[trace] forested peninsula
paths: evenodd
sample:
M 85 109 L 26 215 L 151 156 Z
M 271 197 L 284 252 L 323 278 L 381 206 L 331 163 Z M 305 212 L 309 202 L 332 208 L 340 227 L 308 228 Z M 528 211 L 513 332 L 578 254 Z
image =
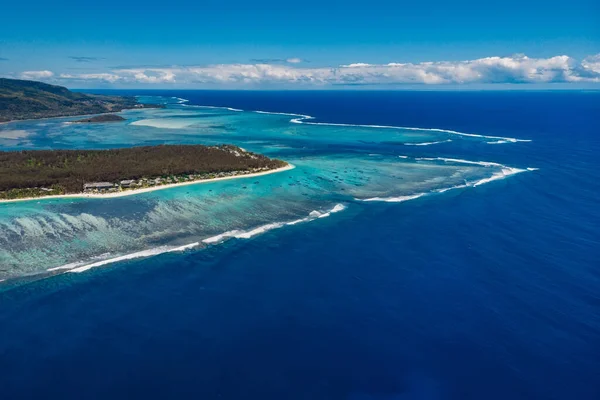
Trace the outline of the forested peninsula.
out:
M 27 150 L 15 152 L 0 152 L 0 200 L 7 200 L 73 194 L 103 194 L 155 187 L 163 185 L 174 184 L 262 173 L 288 167 L 286 162 L 250 152 L 232 145 L 207 146 L 201 145 L 162 145 L 104 150 Z
M 96 95 L 73 92 L 64 87 L 33 81 L 0 78 L 0 122 L 15 120 L 34 119 L 67 116 L 112 113 L 126 109 L 141 108 L 163 108 L 163 105 L 149 104 L 140 104 L 135 97 L 121 96 L 112 96 Z

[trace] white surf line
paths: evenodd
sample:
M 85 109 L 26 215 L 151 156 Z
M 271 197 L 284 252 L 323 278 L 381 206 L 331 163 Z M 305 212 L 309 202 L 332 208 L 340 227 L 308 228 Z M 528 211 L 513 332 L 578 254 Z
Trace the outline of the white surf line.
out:
M 416 158 L 416 160 L 442 160 L 442 161 L 459 163 L 480 165 L 488 167 L 490 166 L 501 167 L 500 171 L 493 173 L 490 177 L 480 179 L 476 181 L 467 181 L 463 184 L 453 186 L 445 188 L 435 189 L 428 192 L 423 192 L 409 195 L 390 197 L 376 197 L 364 199 L 354 199 L 356 200 L 366 202 L 402 202 L 436 194 L 440 194 L 451 190 L 475 187 L 498 180 L 501 180 L 519 173 L 539 170 L 539 168 L 533 168 L 529 167 L 525 169 L 510 167 L 497 163 L 491 162 L 475 161 L 471 161 L 459 159 L 447 159 L 438 157 L 436 158 Z M 398 156 L 402 158 L 406 158 L 406 156 Z
M 404 143 L 404 145 L 411 146 L 425 146 L 439 144 L 443 143 L 452 142 L 451 138 L 446 140 L 430 142 L 412 143 Z
M 520 168 L 510 167 L 499 163 L 486 161 L 473 161 L 461 159 L 448 158 L 440 157 L 416 157 L 415 160 L 420 161 L 420 160 L 435 161 L 441 161 L 453 163 L 459 163 L 466 164 L 479 165 L 487 167 L 494 166 L 510 169 L 518 169 Z M 535 171 L 539 170 L 539 168 L 527 167 L 522 171 Z M 406 158 L 406 156 L 398 156 L 402 158 Z
M 201 241 L 206 244 L 212 244 L 219 243 L 229 238 L 248 239 L 259 234 L 286 226 L 290 226 L 305 222 L 309 222 L 317 219 L 329 217 L 332 214 L 345 210 L 347 207 L 343 204 L 336 204 L 333 208 L 325 212 L 320 212 L 315 210 L 311 211 L 307 217 L 291 221 L 283 222 L 274 222 L 257 227 L 247 231 L 239 230 L 231 230 L 215 236 L 204 239 Z
M 200 108 L 219 109 L 225 109 L 231 111 L 239 112 L 243 112 L 245 110 L 230 107 L 220 106 L 216 106 L 196 105 L 192 105 L 188 104 L 178 103 L 182 106 L 194 108 Z
M 439 132 L 462 136 L 492 139 L 497 139 L 500 141 L 505 141 L 506 143 L 527 142 L 532 142 L 528 139 L 521 139 L 486 135 L 472 134 L 455 131 L 451 130 L 435 128 L 428 128 L 406 127 L 399 126 L 377 125 L 350 124 L 334 123 L 326 123 L 308 122 L 304 119 L 314 119 L 314 117 L 307 118 L 296 118 L 289 121 L 293 123 L 316 125 L 334 126 L 353 127 L 369 128 L 392 129 L 404 130 L 421 131 Z
M 51 272 L 63 270 L 69 270 L 85 264 L 86 263 L 82 261 L 80 262 L 75 262 L 71 263 L 61 266 L 50 268 L 49 268 L 45 271 L 50 272 Z
M 299 124 L 350 127 L 374 128 L 422 131 L 439 132 L 468 137 L 472 137 L 490 139 L 495 139 L 495 142 L 485 142 L 489 144 L 515 143 L 520 142 L 530 142 L 533 140 L 527 139 L 522 139 L 507 137 L 473 134 L 438 128 L 430 128 L 408 127 L 384 125 L 351 124 L 339 123 L 313 122 L 307 121 L 316 118 L 312 116 L 303 114 L 280 112 L 273 112 L 258 110 L 251 110 L 251 112 L 262 114 L 285 115 L 295 117 L 288 122 Z M 243 110 L 222 106 L 194 105 L 182 104 L 180 105 L 191 107 L 226 109 L 233 111 L 247 111 Z M 414 145 L 422 145 L 442 143 L 442 141 L 438 142 L 430 142 L 426 144 L 411 144 Z
M 103 266 L 123 261 L 145 258 L 167 253 L 182 252 L 204 245 L 212 245 L 221 243 L 231 238 L 242 239 L 249 239 L 253 237 L 269 231 L 287 226 L 292 226 L 300 223 L 309 222 L 319 219 L 328 217 L 347 208 L 344 204 L 336 204 L 333 208 L 325 212 L 320 212 L 315 210 L 311 211 L 307 217 L 292 221 L 282 222 L 275 222 L 263 225 L 247 230 L 231 230 L 215 236 L 204 239 L 199 242 L 195 242 L 176 247 L 162 246 L 119 256 L 90 263 L 85 261 L 76 262 L 57 267 L 47 269 L 48 272 L 59 271 L 63 270 L 70 273 L 81 273 L 97 267 Z
M 452 163 L 458 163 L 476 165 L 480 165 L 486 167 L 495 166 L 497 167 L 519 169 L 518 168 L 510 167 L 499 163 L 487 161 L 473 161 L 469 160 L 459 159 L 440 157 L 415 157 L 411 159 L 413 159 L 416 161 L 440 161 Z M 528 167 L 524 170 L 531 171 L 536 171 L 540 168 Z M 410 157 L 406 155 L 398 155 L 399 158 L 405 159 L 409 159 Z
M 415 157 L 415 161 L 440 161 L 454 163 L 458 163 L 475 165 L 479 165 L 488 167 L 491 166 L 503 167 L 510 168 L 502 164 L 494 162 L 482 161 L 473 161 L 461 159 L 448 158 L 442 157 Z
M 181 104 L 189 102 L 189 100 L 187 99 L 182 98 L 178 97 L 171 97 L 172 99 L 177 100 L 178 100 L 178 104 Z
M 364 199 L 357 199 L 355 200 L 366 202 L 402 202 L 418 198 L 426 195 L 429 193 L 418 193 L 418 194 L 402 196 L 390 197 L 376 197 Z
M 117 262 L 149 257 L 166 253 L 183 251 L 199 245 L 199 243 L 192 243 L 187 245 L 175 248 L 165 247 L 158 247 L 153 249 L 145 250 L 109 259 L 100 261 L 86 265 L 78 266 L 68 270 L 67 272 L 76 273 L 81 273 L 93 268 L 110 264 Z
M 67 198 L 78 199 L 82 198 L 89 199 L 102 199 L 123 197 L 130 196 L 162 190 L 191 185 L 211 183 L 219 181 L 257 177 L 290 170 L 295 168 L 295 166 L 289 163 L 286 166 L 271 170 L 248 174 L 243 174 L 232 176 L 209 179 L 204 179 L 188 182 L 183 182 L 163 185 L 140 189 L 136 189 L 113 193 L 101 194 L 85 194 L 81 193 L 75 194 L 55 195 L 17 199 L 0 199 L 0 204 L 5 203 L 10 203 L 26 201 L 39 201 L 55 199 L 69 199 Z

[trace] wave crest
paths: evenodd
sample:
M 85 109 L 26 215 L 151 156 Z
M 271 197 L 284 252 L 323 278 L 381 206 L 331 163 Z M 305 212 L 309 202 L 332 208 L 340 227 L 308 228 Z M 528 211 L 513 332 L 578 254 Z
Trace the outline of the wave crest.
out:
M 205 245 L 212 245 L 220 243 L 228 239 L 234 238 L 241 239 L 249 239 L 253 237 L 272 230 L 284 227 L 328 217 L 332 214 L 345 210 L 347 207 L 343 204 L 337 204 L 332 208 L 324 212 L 314 210 L 306 217 L 291 221 L 270 223 L 248 230 L 232 230 L 204 239 L 199 242 L 195 242 L 179 246 L 161 246 L 154 248 L 110 258 L 106 258 L 92 262 L 80 261 L 71 263 L 61 266 L 47 269 L 46 272 L 55 272 L 62 271 L 74 273 L 81 273 L 91 269 L 115 263 L 137 259 L 150 257 L 167 253 L 181 252 L 196 248 Z
M 490 177 L 480 179 L 476 181 L 467 181 L 463 184 L 433 190 L 429 192 L 425 192 L 409 195 L 390 197 L 376 197 L 364 199 L 355 199 L 357 200 L 367 202 L 402 202 L 419 198 L 424 196 L 428 196 L 434 194 L 440 194 L 452 190 L 461 189 L 471 187 L 475 187 L 495 181 L 504 179 L 508 177 L 519 173 L 540 170 L 537 168 L 529 168 L 523 169 L 505 166 L 501 164 L 489 162 L 478 162 L 465 160 L 445 159 L 439 157 L 435 158 L 419 158 L 423 160 L 451 160 L 455 162 L 460 162 L 468 164 L 474 164 L 486 166 L 498 166 L 502 167 L 500 171 L 493 173 Z
M 311 122 L 315 117 L 309 115 L 303 114 L 280 112 L 274 112 L 258 110 L 250 111 L 251 112 L 262 114 L 282 115 L 294 117 L 289 121 L 290 123 L 329 126 L 354 127 L 366 128 L 393 129 L 429 132 L 438 132 L 461 136 L 485 139 L 495 139 L 496 141 L 485 143 L 492 144 L 527 142 L 531 142 L 531 139 L 520 139 L 516 138 L 466 133 L 452 130 L 436 128 L 429 128 L 409 127 L 386 125 L 362 124 L 331 123 L 323 122 Z M 188 107 L 211 108 L 218 108 L 241 112 L 246 110 L 237 109 L 229 107 L 219 106 L 195 105 L 181 104 Z M 419 144 L 412 145 L 423 145 L 443 143 L 451 140 L 449 140 Z

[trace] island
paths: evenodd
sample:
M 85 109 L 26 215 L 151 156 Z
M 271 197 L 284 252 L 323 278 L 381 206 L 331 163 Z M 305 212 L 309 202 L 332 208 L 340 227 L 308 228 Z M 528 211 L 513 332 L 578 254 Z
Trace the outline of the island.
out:
M 94 116 L 89 118 L 73 121 L 71 122 L 74 123 L 99 123 L 114 122 L 118 122 L 125 121 L 126 119 L 122 117 L 115 114 L 102 114 L 100 115 Z
M 71 91 L 64 87 L 34 81 L 0 78 L 0 122 L 5 122 L 15 120 L 34 119 L 69 116 L 114 113 L 127 109 L 144 108 L 165 108 L 162 104 L 140 104 L 134 96 L 111 96 L 79 93 Z
M 247 151 L 237 146 L 229 145 L 206 146 L 202 145 L 160 145 L 104 150 L 31 150 L 0 152 L 0 201 L 11 201 L 51 196 L 58 197 L 111 197 L 136 193 L 179 185 L 260 175 L 294 168 L 286 162 Z

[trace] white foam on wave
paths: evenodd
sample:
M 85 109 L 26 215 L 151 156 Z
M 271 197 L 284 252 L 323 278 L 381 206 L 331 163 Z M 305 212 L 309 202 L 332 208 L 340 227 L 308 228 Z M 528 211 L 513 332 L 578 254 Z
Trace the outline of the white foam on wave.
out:
M 111 258 L 107 258 L 91 263 L 83 261 L 72 263 L 57 267 L 47 269 L 48 272 L 63 270 L 72 273 L 79 273 L 87 271 L 93 268 L 99 267 L 119 262 L 154 256 L 167 253 L 181 252 L 195 248 L 203 244 L 216 244 L 231 238 L 244 239 L 249 239 L 257 235 L 286 226 L 295 225 L 299 223 L 308 222 L 320 218 L 328 217 L 332 214 L 343 210 L 347 207 L 342 204 L 337 204 L 330 210 L 326 212 L 313 211 L 305 218 L 287 222 L 276 222 L 263 225 L 247 231 L 239 230 L 231 230 L 215 236 L 204 239 L 200 242 L 195 242 L 177 247 L 169 246 L 162 246 Z
M 356 127 L 365 128 L 390 129 L 409 130 L 413 131 L 434 132 L 438 132 L 461 136 L 488 139 L 495 139 L 496 141 L 486 143 L 490 144 L 511 143 L 524 142 L 532 142 L 528 139 L 520 139 L 508 137 L 475 134 L 467 133 L 444 129 L 436 128 L 428 128 L 408 127 L 385 125 L 363 124 L 330 123 L 322 122 L 311 122 L 307 120 L 316 119 L 313 116 L 301 114 L 280 112 L 273 112 L 258 110 L 254 110 L 253 113 L 265 114 L 282 115 L 295 117 L 290 120 L 291 123 L 300 124 L 320 125 L 325 126 Z M 193 105 L 181 104 L 188 107 L 211 108 L 219 108 L 242 112 L 243 110 L 220 106 Z M 426 144 L 414 144 L 417 145 L 425 145 L 436 144 L 446 142 L 452 140 L 445 140 L 447 141 L 429 142 Z
M 507 143 L 526 142 L 532 142 L 528 139 L 520 139 L 508 137 L 493 136 L 489 135 L 474 134 L 461 132 L 450 130 L 435 128 L 425 128 L 403 127 L 398 127 L 396 128 L 417 131 L 427 131 L 440 132 L 447 133 L 460 136 L 481 138 L 490 139 L 496 139 L 504 141 Z
M 220 242 L 228 238 L 232 237 L 240 232 L 239 230 L 231 230 L 233 231 L 228 231 L 218 235 L 204 239 L 204 240 L 201 241 L 206 244 L 212 244 Z
M 400 155 L 397 157 L 404 159 L 408 159 L 409 157 L 404 155 Z
M 282 222 L 274 222 L 276 223 L 271 223 L 263 225 L 248 231 L 243 231 L 236 234 L 232 236 L 239 239 L 248 239 L 257 235 L 262 234 L 269 231 L 283 227 L 286 224 Z
M 180 252 L 188 250 L 196 247 L 200 245 L 200 242 L 195 242 L 188 244 L 173 248 L 168 251 L 170 252 Z
M 451 138 L 446 140 L 430 142 L 412 143 L 404 143 L 404 145 L 411 146 L 425 146 L 439 144 L 443 143 L 452 142 Z
M 408 127 L 385 125 L 350 124 L 338 123 L 310 122 L 306 119 L 314 119 L 314 117 L 308 116 L 304 116 L 290 120 L 290 122 L 300 124 L 349 127 L 371 128 L 386 129 L 393 129 L 430 132 L 438 132 L 451 134 L 460 136 L 502 140 L 506 143 L 527 142 L 532 142 L 528 139 L 521 139 L 506 137 L 495 136 L 475 134 L 465 133 L 451 130 L 435 128 L 428 128 Z
M 465 182 L 465 184 L 462 184 L 449 187 L 445 188 L 437 189 L 432 193 L 443 193 L 452 190 L 466 188 L 470 186 L 472 186 L 472 184 Z
M 331 214 L 336 213 L 342 211 L 346 208 L 345 206 L 341 204 L 337 204 L 336 206 L 329 211 L 318 216 L 317 218 L 325 218 L 330 216 Z
M 141 258 L 145 258 L 166 253 L 179 252 L 185 251 L 200 245 L 199 241 L 192 243 L 177 247 L 166 246 L 162 246 L 155 248 L 141 251 L 103 260 L 89 264 L 73 267 L 67 272 L 75 273 L 79 273 L 87 271 L 90 269 L 118 262 L 131 260 Z
M 137 252 L 117 257 L 96 262 L 89 264 L 78 266 L 69 270 L 68 272 L 75 273 L 79 273 L 84 272 L 90 269 L 114 263 L 124 261 L 148 257 L 165 253 L 170 249 L 166 247 L 159 247 L 157 248 L 151 249 Z
M 220 106 L 212 106 L 202 105 L 198 105 L 180 104 L 183 106 L 195 108 L 199 108 L 218 109 L 223 109 L 236 112 L 242 112 L 245 110 L 230 107 Z
M 238 230 L 233 230 L 202 240 L 203 243 L 208 244 L 215 244 L 231 238 L 244 239 L 249 239 L 255 236 L 272 230 L 281 228 L 285 226 L 292 226 L 297 224 L 311 221 L 320 218 L 330 217 L 330 215 L 345 210 L 346 206 L 342 204 L 337 204 L 332 209 L 325 212 L 316 211 L 316 210 L 311 211 L 307 217 L 291 221 L 281 222 L 275 222 L 263 225 L 246 231 Z
M 361 201 L 370 202 L 402 202 L 419 198 L 420 197 L 427 195 L 427 193 L 416 193 L 418 194 L 404 196 L 390 197 L 376 197 L 364 199 Z
M 181 104 L 189 102 L 189 100 L 187 99 L 182 98 L 178 97 L 172 97 L 172 99 L 177 100 L 178 103 Z
M 484 184 L 503 179 L 516 174 L 529 171 L 536 171 L 540 169 L 536 168 L 529 168 L 523 169 L 505 166 L 501 164 L 490 162 L 479 162 L 457 159 L 448 159 L 438 157 L 434 158 L 419 158 L 422 160 L 449 160 L 455 162 L 460 162 L 470 164 L 474 164 L 486 166 L 498 166 L 502 167 L 500 171 L 493 173 L 490 177 L 481 179 L 476 181 L 466 181 L 462 184 L 444 188 L 436 189 L 429 192 L 418 193 L 411 195 L 392 197 L 378 197 L 363 199 L 356 199 L 356 200 L 368 202 L 374 201 L 385 202 L 402 202 L 415 199 L 433 194 L 440 194 L 452 190 L 461 189 L 471 187 L 476 187 Z
M 440 161 L 452 163 L 460 163 L 465 164 L 478 165 L 488 167 L 495 166 L 500 167 L 504 167 L 504 165 L 497 163 L 493 162 L 481 161 L 475 161 L 460 159 L 449 158 L 439 157 L 418 157 L 414 160 L 423 161 Z
M 259 110 L 255 110 L 254 113 L 263 114 L 281 115 L 297 117 L 305 119 L 313 119 L 314 117 L 307 115 L 293 113 L 275 112 L 263 111 Z
M 523 169 L 508 167 L 504 167 L 506 168 L 502 168 L 500 172 L 494 173 L 491 177 L 482 179 L 473 183 L 472 186 L 476 187 L 490 182 L 502 179 L 515 174 L 527 171 L 527 169 Z
M 74 262 L 62 266 L 50 268 L 49 267 L 46 271 L 50 272 L 62 270 L 69 270 L 85 264 L 85 262 Z

